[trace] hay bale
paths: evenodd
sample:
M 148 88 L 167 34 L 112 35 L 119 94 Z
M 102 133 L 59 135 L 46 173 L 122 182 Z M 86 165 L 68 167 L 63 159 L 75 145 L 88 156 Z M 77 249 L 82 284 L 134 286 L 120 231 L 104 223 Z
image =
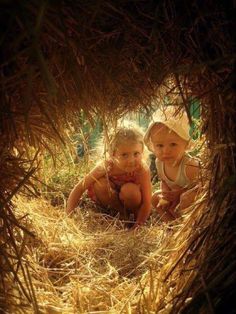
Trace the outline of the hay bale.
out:
M 209 151 L 204 166 L 209 183 L 206 187 L 207 199 L 197 212 L 197 228 L 193 229 L 191 223 L 176 237 L 176 243 L 187 234 L 189 242 L 171 258 L 167 268 L 160 272 L 160 278 L 165 278 L 162 274 L 167 272 L 172 279 L 158 289 L 158 302 L 147 302 L 144 291 L 140 292 L 143 297 L 138 304 L 140 311 L 150 308 L 190 312 L 196 309 L 203 311 L 219 311 L 232 301 L 233 287 L 229 276 L 235 276 L 233 269 L 235 257 L 232 249 L 236 246 L 231 241 L 235 227 L 233 223 L 235 212 L 235 103 L 234 79 L 235 49 L 233 39 L 233 2 L 222 3 L 218 1 L 193 2 L 164 0 L 158 3 L 154 1 L 134 1 L 72 2 L 68 1 L 52 2 L 31 0 L 18 2 L 6 1 L 1 3 L 0 17 L 1 29 L 1 50 L 0 61 L 1 99 L 0 188 L 2 245 L 1 254 L 2 283 L 1 292 L 1 309 L 5 310 L 10 306 L 21 309 L 25 303 L 31 303 L 34 310 L 39 312 L 28 265 L 24 258 L 26 249 L 25 238 L 30 234 L 15 216 L 15 210 L 11 202 L 12 198 L 22 187 L 34 192 L 34 185 L 28 180 L 34 172 L 40 151 L 46 149 L 53 154 L 55 142 L 66 143 L 66 128 L 79 120 L 81 109 L 92 122 L 98 114 L 105 121 L 118 118 L 128 111 L 141 110 L 147 113 L 165 102 L 167 96 L 173 104 L 177 94 L 181 99 L 181 106 L 189 113 L 189 97 L 200 101 L 202 122 L 201 132 L 205 137 L 205 143 Z M 181 283 L 182 271 L 187 264 L 197 268 Z M 194 249 L 185 262 L 182 253 Z M 21 280 L 18 275 L 20 268 L 24 275 Z M 173 277 L 178 283 L 172 288 Z

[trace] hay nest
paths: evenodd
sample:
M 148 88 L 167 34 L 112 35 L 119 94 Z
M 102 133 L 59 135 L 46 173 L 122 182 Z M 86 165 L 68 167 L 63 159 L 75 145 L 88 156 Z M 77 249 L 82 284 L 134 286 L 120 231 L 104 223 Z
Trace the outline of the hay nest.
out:
M 233 236 L 235 229 L 235 89 L 235 48 L 233 40 L 233 0 L 226 3 L 219 1 L 158 1 L 85 1 L 2 1 L 0 13 L 1 35 L 0 69 L 1 93 L 0 193 L 1 211 L 1 311 L 7 312 L 8 307 L 21 310 L 23 304 L 26 308 L 31 304 L 35 313 L 40 311 L 32 277 L 33 269 L 27 253 L 28 238 L 34 232 L 17 213 L 11 199 L 24 187 L 24 192 L 38 194 L 32 179 L 41 153 L 46 149 L 53 154 L 56 143 L 65 144 L 68 130 L 72 124 L 80 124 L 83 113 L 93 123 L 98 114 L 105 124 L 133 110 L 141 110 L 147 113 L 168 101 L 174 105 L 179 97 L 178 106 L 186 110 L 189 116 L 189 99 L 197 99 L 201 105 L 201 131 L 207 151 L 204 166 L 204 189 L 205 201 L 195 205 L 193 214 L 186 218 L 185 225 L 174 234 L 172 243 L 167 245 L 173 252 L 165 266 L 143 279 L 146 284 L 139 294 L 139 300 L 133 306 L 141 312 L 149 311 L 186 312 L 220 312 L 226 308 L 232 309 L 235 273 L 235 243 Z M 59 263 L 65 259 L 59 256 Z

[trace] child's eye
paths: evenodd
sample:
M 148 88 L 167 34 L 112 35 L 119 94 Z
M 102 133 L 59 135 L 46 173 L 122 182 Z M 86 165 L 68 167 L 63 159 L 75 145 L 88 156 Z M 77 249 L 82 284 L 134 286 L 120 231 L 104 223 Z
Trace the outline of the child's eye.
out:
M 122 154 L 121 155 L 122 158 L 127 158 L 128 156 L 128 154 L 126 153 L 124 153 Z
M 155 146 L 158 148 L 162 148 L 164 146 L 161 144 L 156 144 Z
M 172 143 L 169 145 L 173 147 L 177 146 L 177 143 Z
M 135 152 L 134 155 L 136 157 L 140 156 L 142 154 L 139 152 Z

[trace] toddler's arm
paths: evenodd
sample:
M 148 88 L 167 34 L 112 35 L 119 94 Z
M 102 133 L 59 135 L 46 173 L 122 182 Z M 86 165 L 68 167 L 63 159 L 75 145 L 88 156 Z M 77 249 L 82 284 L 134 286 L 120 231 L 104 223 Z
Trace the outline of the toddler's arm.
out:
M 79 182 L 79 183 L 75 185 L 70 194 L 67 203 L 67 205 L 66 211 L 69 215 L 75 209 L 79 202 L 81 197 L 83 194 L 88 188 L 88 187 L 100 178 L 105 175 L 106 171 L 104 166 L 101 164 L 97 166 Z
M 194 186 L 194 187 L 190 189 L 183 193 L 180 197 L 180 210 L 182 210 L 190 206 L 195 200 L 197 194 L 199 190 L 199 186 L 197 185 Z
M 187 165 L 186 166 L 186 174 L 192 183 L 191 187 L 180 196 L 180 210 L 184 209 L 188 207 L 194 202 L 200 186 L 199 184 L 199 180 L 200 166 L 199 161 L 192 159 L 190 163 Z
M 186 164 L 186 174 L 189 179 L 193 185 L 196 185 L 198 182 L 200 170 L 200 164 L 198 160 L 194 159 L 192 159 L 192 160 L 187 163 L 189 164 Z

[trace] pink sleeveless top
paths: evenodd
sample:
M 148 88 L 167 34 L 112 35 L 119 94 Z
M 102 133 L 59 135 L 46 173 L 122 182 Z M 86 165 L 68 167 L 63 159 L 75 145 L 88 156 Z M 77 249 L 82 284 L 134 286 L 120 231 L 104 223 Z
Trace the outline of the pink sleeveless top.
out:
M 110 173 L 113 166 L 113 162 L 111 161 L 107 161 L 107 173 L 109 181 L 114 184 L 114 189 L 118 192 L 119 192 L 121 187 L 126 183 L 130 183 L 139 184 L 140 182 L 140 168 L 135 171 L 129 173 L 125 173 L 117 175 L 113 175 Z M 88 189 L 88 195 L 93 201 L 98 202 L 96 195 L 94 191 L 94 184 L 92 184 Z
M 122 185 L 126 183 L 132 183 L 139 184 L 140 172 L 140 168 L 135 171 L 127 173 L 124 173 L 116 175 L 112 175 L 111 172 L 113 166 L 113 162 L 111 161 L 107 161 L 107 166 L 108 178 L 115 186 L 115 188 L 119 190 Z

